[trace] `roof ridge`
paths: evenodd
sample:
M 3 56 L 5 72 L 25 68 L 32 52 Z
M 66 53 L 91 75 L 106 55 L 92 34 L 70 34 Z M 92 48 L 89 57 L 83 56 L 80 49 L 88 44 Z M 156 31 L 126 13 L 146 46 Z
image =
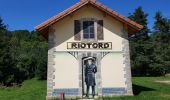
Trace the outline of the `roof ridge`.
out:
M 91 2 L 96 2 L 96 0 L 80 0 L 80 2 L 88 2 L 93 1 Z
M 68 15 L 77 10 L 83 6 L 90 3 L 91 4 L 101 10 L 107 13 L 116 19 L 124 23 L 125 23 L 130 26 L 136 29 L 136 30 L 140 30 L 144 27 L 143 26 L 122 15 L 123 14 L 120 14 L 114 10 L 106 6 L 101 3 L 96 1 L 97 0 L 80 0 L 80 1 L 67 9 L 52 17 L 46 21 L 35 27 L 35 29 L 40 31 L 56 22 Z
M 123 15 L 118 13 L 118 12 L 105 5 L 104 5 L 101 3 L 96 1 L 95 3 L 99 6 L 103 6 L 101 7 L 106 10 L 114 15 L 115 15 L 123 19 L 128 22 L 132 22 L 130 23 L 134 25 L 136 26 L 136 25 L 142 29 L 143 27 L 143 26 L 130 19 Z M 89 2 L 93 4 L 95 2 Z M 91 1 L 92 0 L 90 0 L 90 1 Z

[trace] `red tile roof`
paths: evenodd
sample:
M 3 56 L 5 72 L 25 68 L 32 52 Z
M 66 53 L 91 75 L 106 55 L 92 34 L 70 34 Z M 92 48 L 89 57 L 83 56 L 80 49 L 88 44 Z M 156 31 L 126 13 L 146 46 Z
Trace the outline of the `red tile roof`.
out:
M 143 26 L 135 22 L 124 16 L 120 14 L 108 7 L 100 3 L 95 0 L 81 0 L 81 1 L 72 6 L 64 11 L 55 16 L 51 18 L 39 25 L 35 27 L 35 29 L 43 33 L 43 34 L 47 34 L 43 32 L 47 32 L 48 29 L 50 25 L 54 24 L 55 23 L 63 18 L 68 15 L 79 9 L 83 6 L 87 4 L 89 4 L 93 5 L 93 6 L 98 8 L 103 11 L 107 13 L 116 19 L 124 23 L 129 27 L 130 27 L 130 30 L 132 30 L 136 32 L 141 30 L 142 28 L 143 30 Z

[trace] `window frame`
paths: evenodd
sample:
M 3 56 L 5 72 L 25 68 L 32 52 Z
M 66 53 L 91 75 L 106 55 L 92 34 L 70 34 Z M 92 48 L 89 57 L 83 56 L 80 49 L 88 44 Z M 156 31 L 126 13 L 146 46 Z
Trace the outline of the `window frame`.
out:
M 93 21 L 83 21 L 83 39 L 95 39 L 95 22 Z M 93 37 L 90 36 L 93 35 Z
M 96 42 L 97 40 L 97 20 L 93 18 L 84 18 L 80 20 L 81 22 L 81 41 L 86 42 Z M 86 21 L 93 21 L 94 23 L 94 38 L 90 38 L 88 39 L 84 38 L 84 31 L 83 26 L 83 22 L 85 22 Z

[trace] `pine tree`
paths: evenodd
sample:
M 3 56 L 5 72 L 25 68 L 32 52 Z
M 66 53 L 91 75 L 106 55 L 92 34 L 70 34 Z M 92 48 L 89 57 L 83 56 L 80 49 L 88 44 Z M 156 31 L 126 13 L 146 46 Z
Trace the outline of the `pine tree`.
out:
M 14 74 L 15 68 L 14 70 L 13 61 L 12 63 L 11 58 L 9 50 L 9 44 L 10 36 L 11 36 L 9 31 L 5 28 L 7 28 L 5 24 L 3 22 L 1 18 L 0 19 L 0 84 L 4 85 L 8 85 L 7 86 L 14 82 Z
M 4 24 L 2 18 L 0 16 L 0 30 L 6 30 L 7 26 L 7 25 Z
M 154 29 L 152 34 L 151 35 L 151 39 L 152 45 L 154 49 L 152 55 L 152 59 L 151 57 L 152 63 L 150 65 L 151 70 L 151 74 L 155 76 L 160 75 L 164 75 L 170 71 L 170 55 L 169 57 L 170 51 L 170 44 L 169 46 L 170 42 L 170 19 L 168 19 L 162 16 L 161 12 L 157 12 L 155 16 L 155 21 L 153 29 Z
M 149 42 L 149 35 L 148 37 L 149 30 L 147 26 L 148 22 L 147 18 L 148 16 L 148 14 L 143 11 L 142 7 L 138 7 L 133 14 L 130 14 L 129 18 L 140 24 L 144 26 L 144 27 L 140 32 L 136 33 L 132 36 L 130 37 L 130 41 L 131 57 L 132 73 L 134 75 L 148 75 L 149 73 L 149 68 L 150 58 L 149 56 L 151 52 L 151 44 Z

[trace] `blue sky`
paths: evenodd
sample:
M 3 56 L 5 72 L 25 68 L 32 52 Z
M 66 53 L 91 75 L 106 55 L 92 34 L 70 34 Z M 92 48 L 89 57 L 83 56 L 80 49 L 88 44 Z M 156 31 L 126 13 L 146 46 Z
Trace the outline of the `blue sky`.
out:
M 22 29 L 33 30 L 35 26 L 46 20 L 51 17 L 66 9 L 74 4 L 80 0 L 0 0 L 0 16 L 3 18 L 4 22 L 4 23 L 8 24 L 8 28 L 11 30 L 17 30 Z M 150 15 L 148 16 L 149 22 L 149 28 L 152 28 L 153 22 L 154 24 L 154 20 L 153 18 L 155 14 L 155 12 L 160 11 L 161 11 L 164 16 L 170 18 L 170 0 L 96 0 L 102 3 L 116 11 L 126 16 L 128 16 L 128 14 L 133 12 L 135 8 L 139 7 L 137 6 L 142 6 L 145 12 L 146 12 Z

